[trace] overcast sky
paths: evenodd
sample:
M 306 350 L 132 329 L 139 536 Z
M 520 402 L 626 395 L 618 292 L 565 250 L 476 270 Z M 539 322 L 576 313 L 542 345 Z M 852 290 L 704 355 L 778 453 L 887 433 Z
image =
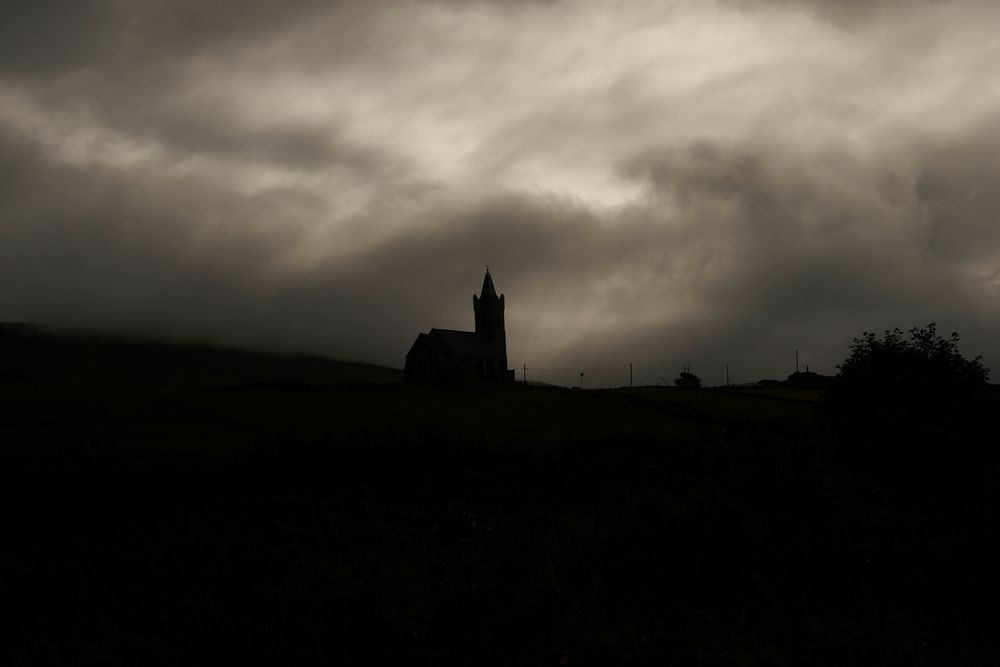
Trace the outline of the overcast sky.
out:
M 505 301 L 510 364 L 575 370 L 529 372 L 529 378 L 569 382 L 585 367 L 591 383 L 620 382 L 630 360 L 640 381 L 670 380 L 684 362 L 710 383 L 722 381 L 727 362 L 735 381 L 784 376 L 794 368 L 794 349 L 813 370 L 831 373 L 861 331 L 934 323 L 963 335 L 962 349 L 1000 370 L 1000 2 L 874 1 L 510 2 L 321 2 L 317 0 L 7 0 L 0 11 L 0 320 L 47 322 L 310 352 L 400 366 L 416 334 L 432 327 L 472 329 L 472 300 L 488 263 Z

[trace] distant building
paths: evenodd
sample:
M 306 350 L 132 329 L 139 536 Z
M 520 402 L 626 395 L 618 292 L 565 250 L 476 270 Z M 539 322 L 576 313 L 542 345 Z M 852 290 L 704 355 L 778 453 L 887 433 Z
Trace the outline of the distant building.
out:
M 506 340 L 504 321 L 504 295 L 497 295 L 491 276 L 487 268 L 480 296 L 472 296 L 475 316 L 475 332 L 469 332 L 431 328 L 429 333 L 420 333 L 405 357 L 404 377 L 406 382 L 439 383 L 465 383 L 483 381 L 513 382 L 515 371 L 507 369 Z

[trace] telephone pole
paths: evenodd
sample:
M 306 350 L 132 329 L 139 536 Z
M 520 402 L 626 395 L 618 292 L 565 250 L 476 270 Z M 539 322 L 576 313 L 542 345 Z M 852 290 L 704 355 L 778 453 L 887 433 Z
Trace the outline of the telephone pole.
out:
M 523 367 L 523 381 L 526 385 L 527 384 L 526 375 L 526 364 L 524 364 Z
M 629 385 L 631 389 L 633 386 L 633 366 L 631 362 L 629 364 Z
M 726 364 L 726 386 L 730 386 L 730 381 L 729 366 L 730 365 Z
M 795 350 L 796 368 L 796 373 L 800 372 L 799 371 L 799 353 L 798 349 Z

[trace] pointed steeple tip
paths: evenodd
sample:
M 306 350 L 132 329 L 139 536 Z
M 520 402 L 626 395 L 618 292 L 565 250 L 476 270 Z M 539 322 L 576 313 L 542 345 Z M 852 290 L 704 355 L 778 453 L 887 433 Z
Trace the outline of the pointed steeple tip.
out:
M 480 297 L 480 299 L 484 299 L 488 297 L 498 298 L 488 266 L 487 265 Z

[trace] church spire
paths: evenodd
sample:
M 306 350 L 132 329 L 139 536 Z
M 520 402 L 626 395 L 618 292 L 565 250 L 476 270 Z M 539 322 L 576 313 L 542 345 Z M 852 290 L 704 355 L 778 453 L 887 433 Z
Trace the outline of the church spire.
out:
M 486 339 L 496 348 L 503 358 L 504 368 L 506 368 L 506 339 L 504 321 L 504 311 L 505 307 L 503 294 L 498 296 L 488 266 L 487 268 L 480 296 L 473 296 L 473 303 L 475 315 L 475 332 Z
M 491 275 L 489 272 L 489 268 L 487 265 L 482 288 L 481 293 L 479 298 L 482 299 L 490 298 L 494 299 L 498 298 L 498 296 L 493 283 Z

